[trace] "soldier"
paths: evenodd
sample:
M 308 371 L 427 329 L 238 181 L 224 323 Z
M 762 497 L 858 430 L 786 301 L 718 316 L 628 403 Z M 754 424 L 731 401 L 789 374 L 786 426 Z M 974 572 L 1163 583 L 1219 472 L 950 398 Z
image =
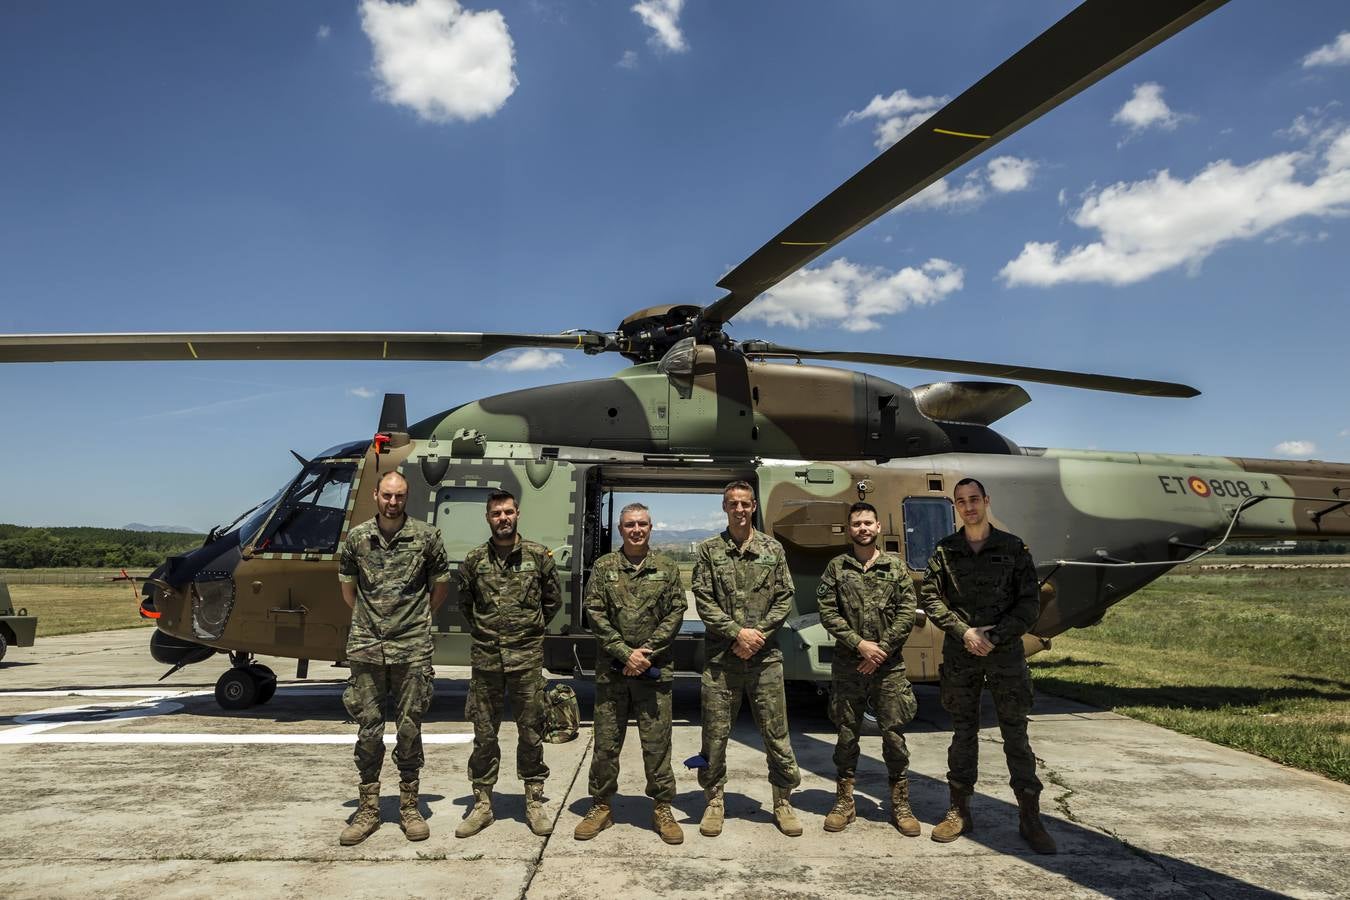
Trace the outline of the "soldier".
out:
M 921 827 L 910 806 L 907 774 L 909 759 L 903 728 L 917 713 L 917 703 L 907 678 L 901 650 L 910 633 L 916 616 L 916 591 L 905 564 L 897 555 L 881 551 L 875 544 L 880 530 L 875 506 L 860 501 L 849 508 L 848 526 L 852 549 L 831 560 L 824 571 L 817 595 L 821 623 L 836 642 L 832 665 L 831 716 L 839 730 L 834 758 L 837 774 L 837 800 L 824 822 L 825 831 L 840 832 L 856 819 L 853 789 L 859 751 L 859 731 L 864 711 L 870 703 L 882 733 L 882 749 L 890 783 L 891 821 L 904 836 L 918 837 Z
M 342 701 L 359 728 L 354 754 L 360 778 L 358 811 L 340 835 L 340 845 L 358 844 L 379 828 L 379 778 L 384 756 L 384 698 L 391 695 L 398 728 L 393 760 L 400 772 L 400 819 L 406 837 L 412 841 L 426 840 L 430 831 L 418 807 L 419 775 L 424 759 L 420 723 L 433 698 L 431 620 L 449 593 L 450 568 L 438 529 L 405 516 L 408 483 L 400 473 L 391 470 L 379 480 L 375 493 L 377 516 L 350 529 L 340 551 L 339 579 L 342 596 L 353 612 L 346 650 L 350 676 Z
M 683 619 L 686 601 L 677 565 L 667 556 L 650 550 L 651 520 L 647 506 L 636 502 L 621 509 L 619 524 L 624 546 L 598 559 L 591 573 L 585 601 L 590 623 L 598 642 L 594 723 L 594 747 L 589 782 L 593 805 L 574 831 L 576 840 L 589 840 L 612 825 L 610 799 L 617 789 L 620 756 L 630 712 L 636 716 L 647 783 L 646 793 L 654 802 L 653 827 L 667 844 L 682 844 L 683 833 L 670 811 L 676 788 L 671 762 L 672 730 L 672 643 Z
M 990 499 L 980 481 L 965 477 L 954 486 L 954 504 L 965 526 L 939 542 L 930 560 L 919 600 L 930 618 L 946 633 L 940 677 L 941 702 L 952 718 L 954 732 L 948 755 L 951 807 L 931 834 L 933 841 L 950 842 L 975 828 L 968 804 L 977 779 L 980 692 L 986 684 L 993 697 L 1011 780 L 1020 809 L 1019 832 L 1036 853 L 1055 854 L 1056 844 L 1044 828 L 1038 812 L 1041 788 L 1027 734 L 1028 714 L 1032 706 L 1032 689 L 1021 637 L 1039 617 L 1038 584 L 1031 555 L 1020 538 L 992 527 L 989 521 Z
M 722 833 L 727 742 L 744 694 L 749 696 L 753 715 L 765 745 L 773 797 L 773 816 L 780 831 L 789 836 L 800 836 L 803 829 L 790 804 L 790 793 L 801 781 L 788 733 L 782 655 L 772 637 L 788 616 L 794 592 L 782 545 L 752 526 L 756 503 L 750 484 L 735 480 L 724 487 L 722 507 L 728 518 L 727 530 L 699 544 L 692 579 L 697 610 L 705 625 L 705 669 L 702 676 L 702 757 L 707 765 L 699 770 L 699 779 L 707 802 L 699 833 L 711 837 Z
M 561 588 L 551 550 L 518 536 L 519 507 L 515 496 L 498 489 L 488 496 L 486 516 L 491 538 L 468 552 L 457 574 L 461 610 L 472 633 L 471 674 L 465 717 L 474 723 L 474 748 L 467 764 L 476 803 L 455 832 L 457 838 L 473 836 L 494 821 L 490 795 L 498 777 L 500 754 L 498 735 L 503 709 L 508 697 L 514 711 L 518 733 L 517 772 L 525 787 L 527 824 L 536 835 L 549 835 L 553 827 L 545 809 L 543 787 L 549 773 L 543 757 L 543 733 L 546 719 L 543 644 L 547 624 L 562 606 Z

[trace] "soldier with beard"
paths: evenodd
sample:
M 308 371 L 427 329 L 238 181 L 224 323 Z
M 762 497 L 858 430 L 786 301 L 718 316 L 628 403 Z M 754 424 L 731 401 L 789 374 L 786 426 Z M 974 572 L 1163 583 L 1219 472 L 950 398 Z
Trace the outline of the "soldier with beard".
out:
M 545 679 L 543 673 L 543 642 L 547 625 L 562 605 L 561 585 L 550 549 L 520 537 L 517 531 L 519 507 L 515 496 L 499 489 L 488 496 L 486 518 L 492 534 L 488 541 L 468 552 L 457 573 L 461 610 L 472 632 L 471 675 L 465 716 L 474 724 L 474 748 L 467 764 L 476 803 L 456 831 L 456 837 L 471 837 L 493 822 L 491 796 L 498 774 L 501 753 L 498 738 L 504 706 L 509 698 L 518 729 L 517 770 L 525 788 L 527 824 L 536 835 L 549 835 L 553 827 L 545 809 L 543 787 L 549 773 L 543 757 L 543 733 L 545 725 Z
M 825 831 L 841 831 L 856 818 L 853 791 L 859 752 L 859 734 L 865 709 L 872 706 L 882 735 L 882 749 L 890 786 L 891 822 L 904 836 L 919 836 L 920 824 L 910 808 L 908 776 L 909 755 L 902 727 L 917 714 L 917 703 L 906 675 L 902 651 L 916 618 L 916 591 L 904 561 L 894 554 L 883 552 L 875 545 L 880 529 L 875 506 L 859 501 L 848 510 L 848 527 L 853 549 L 831 560 L 824 571 L 817 594 L 821 623 L 836 641 L 832 663 L 831 716 L 839 731 L 834 757 L 837 774 L 837 800 L 824 822 Z

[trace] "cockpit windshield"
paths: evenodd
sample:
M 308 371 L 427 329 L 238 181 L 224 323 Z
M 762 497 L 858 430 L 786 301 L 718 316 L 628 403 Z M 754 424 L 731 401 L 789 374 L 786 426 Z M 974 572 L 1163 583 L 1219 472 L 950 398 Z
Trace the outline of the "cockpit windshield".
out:
M 240 522 L 238 532 L 241 546 L 246 545 L 254 539 L 275 504 L 285 492 L 289 485 L 278 490 L 270 497 L 243 514 L 237 521 Z

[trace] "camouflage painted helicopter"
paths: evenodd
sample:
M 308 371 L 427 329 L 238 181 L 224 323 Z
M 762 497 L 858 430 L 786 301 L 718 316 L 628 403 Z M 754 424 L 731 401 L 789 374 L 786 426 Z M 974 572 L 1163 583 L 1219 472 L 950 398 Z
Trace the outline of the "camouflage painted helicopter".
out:
M 500 486 L 521 497 L 524 532 L 554 549 L 567 602 L 550 626 L 545 663 L 556 671 L 586 670 L 595 661 L 580 598 L 592 560 L 609 548 L 614 493 L 713 490 L 734 478 L 758 485 L 760 526 L 784 542 L 797 587 L 795 610 L 779 637 L 792 680 L 828 682 L 832 647 L 815 613 L 814 588 L 827 560 L 846 546 L 845 510 L 861 497 L 881 509 L 885 544 L 920 574 L 936 541 L 955 527 L 949 493 L 958 478 L 974 474 L 996 495 L 1004 526 L 1026 538 L 1040 563 L 1043 611 L 1026 644 L 1034 652 L 1067 628 L 1091 625 L 1112 605 L 1178 564 L 1195 559 L 1230 537 L 1321 538 L 1350 536 L 1350 464 L 1021 448 L 990 426 L 1031 399 L 1017 384 L 953 381 L 908 388 L 868 374 L 802 363 L 819 360 L 916 368 L 1159 397 L 1194 397 L 1196 389 L 1164 382 L 931 357 L 823 351 L 731 339 L 723 327 L 758 296 L 873 220 L 1078 92 L 1221 5 L 1223 0 L 1124 3 L 1088 0 L 807 211 L 717 283 L 727 293 L 712 304 L 653 307 L 632 314 L 611 332 L 517 333 L 323 333 L 0 335 L 0 361 L 375 359 L 471 361 L 511 348 L 538 347 L 621 354 L 633 364 L 611 378 L 534 388 L 474 401 L 409 425 L 401 395 L 387 395 L 376 434 L 305 458 L 292 482 L 224 528 L 214 529 L 198 550 L 166 561 L 145 584 L 142 612 L 158 620 L 150 650 L 174 669 L 227 651 L 233 666 L 219 680 L 215 696 L 228 709 L 269 700 L 277 681 L 254 653 L 308 660 L 342 660 L 350 614 L 336 589 L 335 552 L 348 527 L 374 514 L 373 488 L 381 474 L 397 467 L 410 481 L 408 512 L 438 526 L 452 561 L 484 539 L 483 500 Z M 465 663 L 470 639 L 453 597 L 436 620 L 436 663 Z M 942 645 L 936 628 L 918 627 L 904 650 L 912 679 L 935 679 Z M 677 666 L 696 671 L 702 662 L 696 622 L 677 643 Z

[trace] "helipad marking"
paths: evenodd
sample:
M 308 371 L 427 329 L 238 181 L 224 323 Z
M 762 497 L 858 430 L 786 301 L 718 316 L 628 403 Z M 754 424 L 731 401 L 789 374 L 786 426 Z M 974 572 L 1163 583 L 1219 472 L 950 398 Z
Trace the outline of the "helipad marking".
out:
M 355 733 L 313 734 L 232 734 L 210 733 L 66 733 L 36 732 L 27 730 L 43 726 L 20 726 L 0 733 L 0 745 L 33 744 L 172 744 L 231 745 L 268 744 L 273 745 L 296 744 L 349 746 L 355 742 Z M 466 733 L 434 734 L 423 733 L 422 740 L 424 744 L 452 745 L 472 743 L 473 735 Z M 384 737 L 391 742 L 396 739 L 396 732 L 387 732 Z

